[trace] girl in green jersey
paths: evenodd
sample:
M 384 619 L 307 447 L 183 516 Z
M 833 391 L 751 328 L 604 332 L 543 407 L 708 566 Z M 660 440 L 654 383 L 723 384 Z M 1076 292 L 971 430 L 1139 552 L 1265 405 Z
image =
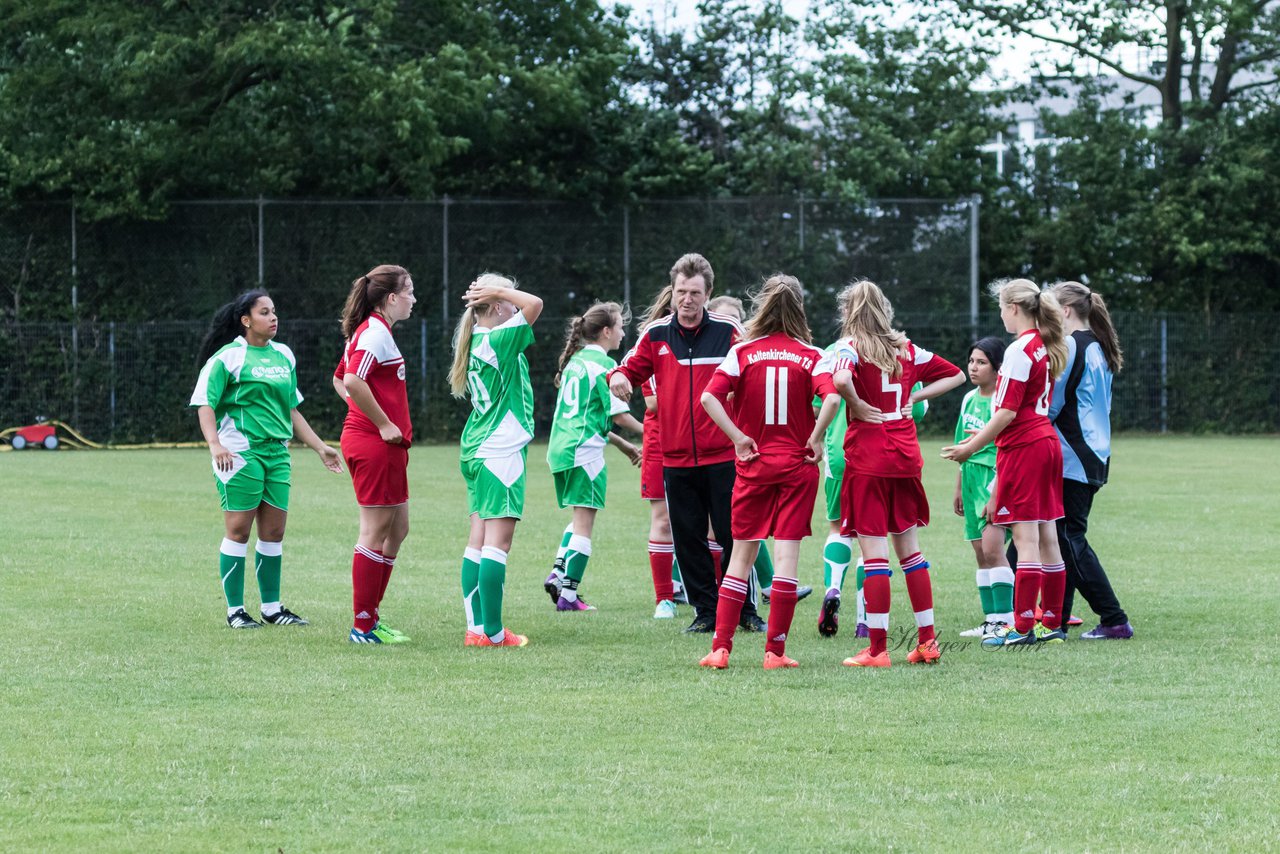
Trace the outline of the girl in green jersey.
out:
M 1012 626 L 1014 574 L 1005 555 L 1006 534 L 1003 528 L 990 524 L 985 514 L 995 476 L 996 449 L 993 442 L 960 464 L 953 500 L 953 512 L 964 519 L 965 538 L 972 544 L 977 563 L 976 580 L 984 616 L 983 625 L 960 632 L 961 636 L 992 638 L 1001 626 Z M 959 443 L 980 431 L 992 417 L 991 405 L 1006 343 L 990 335 L 972 344 L 968 362 L 968 378 L 976 386 L 964 397 L 955 432 L 955 441 Z
M 487 272 L 473 281 L 463 298 L 467 306 L 456 329 L 450 383 L 454 397 L 469 397 L 473 408 L 462 433 L 460 463 L 468 494 L 470 533 L 461 571 L 463 598 L 468 624 L 464 644 L 476 646 L 525 646 L 528 638 L 505 629 L 501 615 L 507 558 L 524 503 L 526 446 L 533 436 L 533 396 L 525 350 L 534 340 L 531 326 L 544 308 L 541 298 L 518 290 L 514 280 Z
M 227 607 L 227 622 L 232 629 L 261 627 L 243 608 L 244 580 L 248 538 L 253 524 L 257 521 L 256 570 L 263 621 L 275 625 L 304 625 L 308 622 L 284 607 L 280 600 L 282 541 L 286 524 L 290 484 L 291 461 L 287 445 L 295 435 L 320 456 L 325 466 L 334 472 L 342 472 L 338 452 L 321 441 L 296 408 L 303 396 L 298 392 L 294 356 L 289 348 L 274 341 L 279 324 L 272 299 L 262 290 L 250 290 L 218 310 L 200 349 L 198 364 L 203 365 L 189 405 L 196 408 L 200 427 L 211 453 L 213 470 L 224 513 L 225 535 L 220 550 L 220 574 Z
M 552 421 L 547 460 L 553 474 L 557 500 L 561 508 L 572 507 L 573 517 L 562 538 L 553 572 L 543 585 L 550 595 L 554 592 L 557 611 L 595 610 L 578 596 L 578 588 L 591 553 L 591 539 L 596 513 L 605 505 L 607 474 L 603 453 L 605 444 L 614 444 L 636 465 L 641 463 L 640 449 L 611 431 L 613 425 L 641 434 L 644 427 L 630 414 L 629 407 L 610 393 L 605 376 L 617 364 L 607 353 L 620 347 L 624 336 L 624 315 L 620 304 L 596 303 L 581 316 L 572 318 L 555 380 L 559 389 L 555 414 Z

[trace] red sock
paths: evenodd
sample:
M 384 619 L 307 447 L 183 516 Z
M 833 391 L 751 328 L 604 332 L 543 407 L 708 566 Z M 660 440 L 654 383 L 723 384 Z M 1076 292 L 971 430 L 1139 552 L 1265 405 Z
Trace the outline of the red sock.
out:
M 1015 617 L 1015 630 L 1023 635 L 1034 627 L 1035 620 L 1035 608 L 1042 581 L 1042 566 L 1038 563 L 1025 563 L 1019 560 L 1015 577 L 1014 603 Z
M 863 588 L 869 633 L 870 651 L 872 655 L 878 655 L 886 650 L 888 619 L 891 604 L 890 573 L 888 559 L 864 559 L 865 579 Z
M 713 651 L 719 649 L 732 650 L 733 636 L 741 617 L 741 612 L 748 593 L 748 586 L 745 580 L 725 576 L 720 587 L 716 612 L 715 629 L 712 647 Z
M 674 560 L 674 551 L 672 542 L 658 542 L 650 540 L 648 544 L 649 559 L 653 584 L 655 593 L 655 604 L 667 600 L 674 600 L 674 590 L 672 576 L 672 568 Z
M 900 562 L 905 577 L 905 581 L 918 632 L 918 643 L 924 644 L 935 639 L 935 632 L 933 616 L 933 599 L 929 566 L 920 553 L 916 553 Z
M 774 576 L 767 628 L 766 651 L 781 656 L 785 651 L 786 637 L 792 622 L 797 600 L 797 581 L 793 579 Z
M 723 576 L 723 547 L 717 542 L 713 540 L 708 540 L 707 544 L 712 557 L 717 584 L 721 583 Z
M 387 555 L 383 554 L 384 561 L 383 570 L 377 604 L 379 609 L 386 592 L 394 567 L 396 556 L 392 555 Z
M 365 632 L 371 631 L 377 622 L 377 604 L 383 581 L 384 559 L 379 552 L 357 545 L 354 551 L 352 569 L 354 626 L 358 631 Z
M 1048 629 L 1057 629 L 1061 627 L 1063 621 L 1062 608 L 1066 582 L 1065 564 L 1061 563 L 1043 565 L 1040 598 L 1043 610 L 1042 621 L 1044 626 Z

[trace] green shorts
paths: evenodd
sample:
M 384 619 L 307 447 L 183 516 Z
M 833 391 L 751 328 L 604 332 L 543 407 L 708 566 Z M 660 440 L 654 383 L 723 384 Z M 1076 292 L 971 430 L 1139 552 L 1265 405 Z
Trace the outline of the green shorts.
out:
M 597 509 L 603 509 L 605 505 L 607 478 L 607 469 L 602 468 L 593 480 L 582 466 L 576 466 L 570 469 L 553 473 L 556 495 L 560 508 L 572 507 L 583 507 Z
M 462 460 L 460 466 L 467 489 L 469 514 L 478 514 L 481 519 L 513 518 L 518 519 L 522 517 L 525 494 L 525 473 L 526 449 L 522 449 L 519 453 L 497 458 L 476 458 L 469 460 Z
M 842 464 L 839 468 L 832 466 L 832 476 L 824 478 L 824 488 L 826 501 L 827 521 L 839 522 L 842 520 L 841 501 L 841 491 L 844 469 Z
M 961 496 L 964 512 L 965 540 L 974 541 L 982 539 L 983 532 L 988 523 L 984 514 L 985 508 L 991 497 L 991 486 L 995 476 L 995 470 L 989 466 L 979 464 L 963 463 L 961 467 Z
M 242 452 L 233 453 L 233 466 L 231 472 L 225 473 L 214 468 L 215 481 L 220 496 L 221 508 L 225 511 L 239 512 L 255 510 L 264 502 L 285 511 L 288 510 L 291 481 L 291 455 L 284 442 L 268 442 L 255 445 Z

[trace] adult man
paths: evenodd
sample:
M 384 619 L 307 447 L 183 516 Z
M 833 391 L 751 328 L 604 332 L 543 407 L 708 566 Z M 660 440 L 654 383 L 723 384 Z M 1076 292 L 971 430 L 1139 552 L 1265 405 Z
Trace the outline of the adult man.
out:
M 695 616 L 686 632 L 714 632 L 717 592 L 713 560 L 705 538 L 708 516 L 717 540 L 725 547 L 723 561 L 727 566 L 731 555 L 730 510 L 735 473 L 735 447 L 700 406 L 701 393 L 730 349 L 741 337 L 741 327 L 733 319 L 707 311 L 705 305 L 713 288 L 714 273 L 707 259 L 693 252 L 678 259 L 670 272 L 675 313 L 650 325 L 618 367 L 609 373 L 610 390 L 620 399 L 630 400 L 633 386 L 655 376 L 664 470 L 664 481 L 676 555 Z M 749 601 L 742 611 L 741 626 L 748 631 L 764 631 L 765 625 Z

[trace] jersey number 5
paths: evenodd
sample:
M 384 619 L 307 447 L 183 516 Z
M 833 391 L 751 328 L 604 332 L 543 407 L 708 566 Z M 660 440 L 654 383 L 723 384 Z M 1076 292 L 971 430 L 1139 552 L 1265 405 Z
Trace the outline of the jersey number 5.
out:
M 892 393 L 894 397 L 893 409 L 889 410 L 881 409 L 885 422 L 893 421 L 902 419 L 902 405 L 903 387 L 901 383 L 890 382 L 889 376 L 886 372 L 882 371 L 882 392 L 886 394 Z
M 765 425 L 787 426 L 788 413 L 787 409 L 788 401 L 787 385 L 788 381 L 788 372 L 785 368 L 781 369 L 771 366 L 766 368 L 765 375 Z

